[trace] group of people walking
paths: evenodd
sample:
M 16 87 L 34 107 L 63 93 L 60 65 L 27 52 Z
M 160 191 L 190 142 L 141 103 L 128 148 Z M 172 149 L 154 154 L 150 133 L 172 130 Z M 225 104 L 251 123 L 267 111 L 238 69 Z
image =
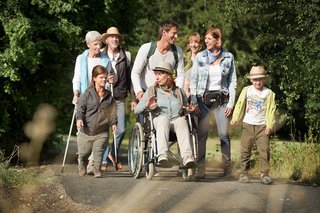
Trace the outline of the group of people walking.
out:
M 251 69 L 249 77 L 253 86 L 245 87 L 240 96 L 236 106 L 236 98 L 237 76 L 233 54 L 222 48 L 222 33 L 220 29 L 212 27 L 207 30 L 204 36 L 204 43 L 201 35 L 195 32 L 190 34 L 187 41 L 185 55 L 181 47 L 174 44 L 178 36 L 178 25 L 172 21 L 165 21 L 160 23 L 158 31 L 159 37 L 157 41 L 145 43 L 139 49 L 132 67 L 131 54 L 121 48 L 120 44 L 123 37 L 116 27 L 111 27 L 102 35 L 96 31 L 87 32 L 86 38 L 87 50 L 77 57 L 73 82 L 74 99 L 78 100 L 76 114 L 78 133 L 77 137 L 79 166 L 79 175 L 82 176 L 89 173 L 93 173 L 94 177 L 101 177 L 101 172 L 106 170 L 108 165 L 108 157 L 116 169 L 121 169 L 122 165 L 117 159 L 120 146 L 126 130 L 126 124 L 125 99 L 130 92 L 132 110 L 138 115 L 145 109 L 158 109 L 159 115 L 153 119 L 154 126 L 156 130 L 158 157 L 159 163 L 168 161 L 167 151 L 170 131 L 175 131 L 182 160 L 186 167 L 198 166 L 197 178 L 205 178 L 206 145 L 209 129 L 209 117 L 214 115 L 220 142 L 225 175 L 230 174 L 231 156 L 230 152 L 231 144 L 228 130 L 229 124 L 235 125 L 243 119 L 243 134 L 241 138 L 241 174 L 239 178 L 240 182 L 249 182 L 248 172 L 252 146 L 256 142 L 260 155 L 261 183 L 268 184 L 272 182 L 269 173 L 270 146 L 268 137 L 273 128 L 275 110 L 274 93 L 264 86 L 266 74 L 264 67 L 258 66 Z M 198 124 L 197 130 L 198 138 L 198 158 L 196 163 L 192 153 L 186 118 L 181 113 L 182 109 L 193 113 Z M 110 127 L 115 135 L 115 145 L 108 146 L 109 132 Z M 102 43 L 106 43 L 106 47 L 102 49 Z

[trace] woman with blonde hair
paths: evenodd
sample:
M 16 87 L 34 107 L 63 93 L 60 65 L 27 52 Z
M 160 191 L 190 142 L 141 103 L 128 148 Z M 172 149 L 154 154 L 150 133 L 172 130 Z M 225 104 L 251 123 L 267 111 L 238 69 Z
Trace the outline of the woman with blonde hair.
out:
M 195 58 L 196 54 L 202 50 L 203 48 L 203 44 L 202 46 L 203 40 L 201 36 L 198 32 L 192 32 L 188 37 L 186 43 L 186 52 L 184 55 L 185 64 L 185 68 L 184 68 L 186 73 L 185 78 L 185 82 L 184 89 L 187 96 L 188 98 L 190 95 L 190 70 L 192 66 L 194 58 Z

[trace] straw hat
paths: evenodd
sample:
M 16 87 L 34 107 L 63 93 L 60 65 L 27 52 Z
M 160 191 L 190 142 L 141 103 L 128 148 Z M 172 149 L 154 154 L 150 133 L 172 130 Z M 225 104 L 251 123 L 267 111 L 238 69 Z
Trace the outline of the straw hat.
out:
M 106 43 L 105 41 L 108 36 L 113 35 L 117 35 L 121 38 L 119 39 L 122 39 L 123 35 L 119 33 L 119 30 L 115 27 L 111 27 L 107 29 L 106 33 L 102 34 L 102 42 L 105 43 Z
M 152 70 L 155 71 L 163 71 L 168 73 L 169 74 L 173 74 L 172 65 L 167 62 L 161 62 Z
M 266 71 L 264 67 L 262 66 L 253 66 L 250 71 L 250 74 L 248 76 L 249 79 L 253 79 L 262 78 L 266 77 Z

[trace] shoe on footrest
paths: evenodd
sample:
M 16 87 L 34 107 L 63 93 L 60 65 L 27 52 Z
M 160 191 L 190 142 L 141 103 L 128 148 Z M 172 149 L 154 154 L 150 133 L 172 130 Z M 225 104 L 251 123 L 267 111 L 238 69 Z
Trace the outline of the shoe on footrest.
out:
M 193 156 L 186 156 L 188 157 L 184 157 L 183 160 L 183 165 L 189 168 L 194 167 L 195 166 L 195 162 Z
M 158 163 L 164 163 L 168 161 L 168 159 L 167 155 L 163 154 L 160 154 L 158 157 Z

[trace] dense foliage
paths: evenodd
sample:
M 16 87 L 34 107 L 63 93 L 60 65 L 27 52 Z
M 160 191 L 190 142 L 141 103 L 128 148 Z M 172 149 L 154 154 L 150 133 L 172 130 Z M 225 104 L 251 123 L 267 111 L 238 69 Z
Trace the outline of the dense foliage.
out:
M 224 47 L 235 55 L 238 75 L 238 93 L 242 87 L 249 83 L 245 77 L 252 65 L 263 64 L 267 69 L 270 77 L 268 85 L 276 92 L 279 115 L 278 135 L 302 141 L 315 142 L 320 142 L 320 120 L 318 115 L 320 111 L 319 79 L 320 62 L 319 58 L 320 48 L 319 42 L 320 34 L 320 23 L 318 15 L 320 11 L 319 0 L 312 0 L 307 3 L 302 1 L 277 1 L 273 0 L 265 2 L 253 0 L 240 1 L 236 0 L 215 1 L 205 0 L 195 0 L 173 1 L 161 0 L 154 4 L 148 6 L 145 11 L 149 19 L 141 19 L 140 23 L 150 27 L 143 29 L 148 32 L 140 37 L 145 41 L 145 35 L 150 35 L 151 26 L 156 26 L 157 19 L 164 19 L 169 17 L 179 23 L 180 27 L 178 44 L 184 46 L 187 35 L 193 31 L 204 33 L 209 26 L 216 26 L 223 29 Z M 150 18 L 156 13 L 156 19 Z M 170 8 L 170 10 L 163 9 Z
M 320 110 L 319 86 L 320 81 L 318 72 L 320 68 L 318 43 L 320 27 L 319 14 L 319 0 L 311 0 L 307 3 L 300 1 L 277 1 L 273 0 L 265 2 L 250 0 L 239 1 L 235 0 L 214 1 L 210 0 L 184 0 L 170 1 L 166 0 L 152 1 L 139 0 L 97 1 L 63 0 L 5 0 L 0 2 L 0 112 L 0 145 L 10 151 L 10 147 L 26 140 L 23 133 L 23 125 L 32 118 L 32 114 L 40 103 L 49 103 L 56 107 L 58 114 L 56 133 L 67 133 L 73 107 L 70 103 L 72 96 L 71 81 L 76 56 L 85 49 L 84 38 L 85 33 L 90 30 L 97 30 L 102 33 L 110 26 L 115 25 L 125 36 L 125 47 L 129 47 L 134 55 L 141 44 L 148 41 L 157 39 L 157 26 L 160 20 L 171 19 L 180 25 L 178 45 L 184 46 L 185 39 L 190 32 L 197 31 L 203 34 L 208 26 L 217 26 L 223 29 L 224 47 L 235 55 L 239 81 L 238 92 L 247 82 L 245 76 L 252 65 L 259 64 L 265 65 L 272 79 L 269 85 L 277 94 L 277 101 L 283 121 L 283 126 L 279 134 L 296 139 L 319 142 L 320 132 L 320 119 L 318 115 Z
M 0 109 L 1 113 L 0 120 L 0 148 L 5 149 L 8 155 L 11 151 L 13 146 L 27 140 L 23 133 L 23 126 L 27 121 L 32 119 L 33 114 L 39 104 L 44 103 L 51 103 L 58 111 L 57 127 L 56 134 L 67 133 L 73 110 L 71 102 L 72 96 L 72 88 L 71 83 L 76 56 L 85 49 L 84 35 L 90 30 L 97 30 L 102 33 L 112 25 L 116 25 L 125 35 L 134 33 L 134 23 L 139 15 L 138 4 L 133 1 L 104 1 L 54 0 L 50 1 L 38 0 L 5 0 L 0 3 L 0 77 Z M 126 19 L 127 14 L 131 19 Z

